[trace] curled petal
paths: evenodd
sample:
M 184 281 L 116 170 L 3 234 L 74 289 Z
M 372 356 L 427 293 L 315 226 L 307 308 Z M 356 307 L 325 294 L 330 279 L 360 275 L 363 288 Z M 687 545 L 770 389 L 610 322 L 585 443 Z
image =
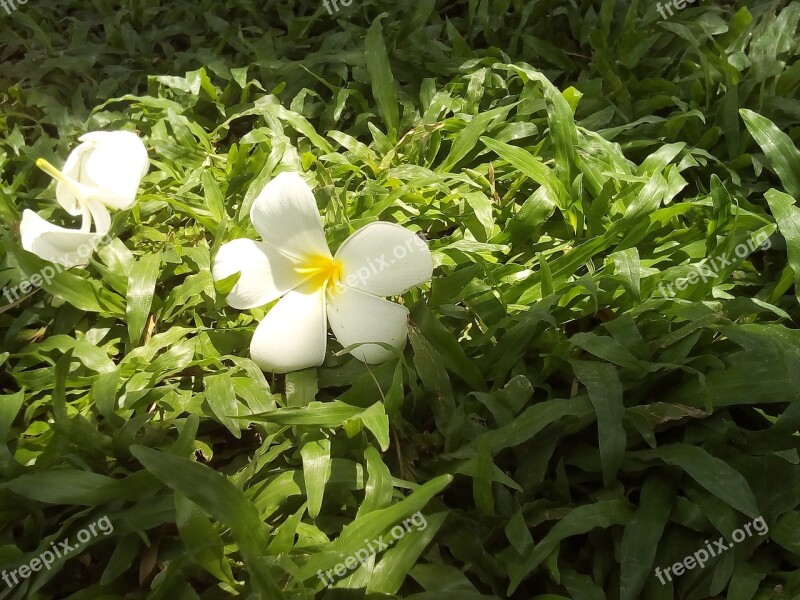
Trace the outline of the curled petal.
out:
M 228 304 L 237 309 L 248 309 L 265 305 L 300 285 L 304 279 L 296 272 L 294 262 L 281 254 L 269 245 L 248 239 L 237 239 L 223 245 L 217 254 L 212 269 L 212 275 L 216 281 L 241 272 L 241 276 L 227 298 Z
M 326 338 L 325 295 L 323 289 L 305 284 L 294 290 L 288 292 L 270 311 L 256 329 L 251 344 L 251 357 L 263 370 L 279 373 L 283 373 L 321 365 L 324 360 L 327 342 Z
M 310 256 L 331 256 L 325 237 L 321 218 L 311 189 L 298 173 L 288 172 L 280 174 L 269 182 L 256 199 L 251 210 L 251 220 L 264 241 L 282 252 L 299 260 L 304 260 Z
M 86 203 L 86 208 L 89 212 L 94 222 L 95 233 L 104 234 L 109 231 L 111 223 L 111 216 L 108 210 L 104 204 L 94 199 L 89 199 Z
M 60 227 L 50 223 L 31 210 L 24 210 L 20 231 L 23 248 L 45 260 L 62 265 L 67 268 L 88 265 L 90 257 L 94 250 L 98 247 L 105 236 L 100 233 L 91 233 Z
M 387 222 L 375 222 L 364 227 L 349 237 L 338 250 L 335 258 L 340 262 L 342 271 L 340 281 L 346 286 L 380 296 L 398 295 L 430 279 L 433 271 L 433 260 L 426 242 L 409 230 L 399 225 Z
M 355 289 L 345 287 L 329 295 L 327 311 L 332 331 L 341 345 L 346 347 L 359 343 L 364 343 L 350 352 L 353 356 L 370 364 L 380 363 L 394 357 L 393 352 L 381 346 L 367 342 L 381 342 L 402 350 L 407 340 L 407 332 L 408 310 L 403 306 Z
M 83 135 L 80 139 L 81 143 L 69 156 L 62 172 L 68 178 L 84 187 L 90 193 L 92 198 L 101 202 L 109 208 L 124 210 L 133 205 L 139 186 L 149 167 L 149 160 L 145 146 L 139 137 L 134 133 L 125 131 L 93 132 Z M 56 189 L 57 198 L 62 207 L 74 215 L 79 214 L 80 208 L 78 200 L 70 186 L 63 182 L 59 182 Z

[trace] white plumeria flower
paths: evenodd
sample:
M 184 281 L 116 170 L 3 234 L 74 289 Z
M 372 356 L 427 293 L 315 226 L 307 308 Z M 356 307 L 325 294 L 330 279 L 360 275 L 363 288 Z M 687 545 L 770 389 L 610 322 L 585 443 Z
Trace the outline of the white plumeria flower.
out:
M 149 159 L 144 144 L 135 133 L 124 131 L 87 133 L 80 138 L 81 144 L 71 152 L 61 172 L 44 159 L 38 159 L 36 165 L 57 180 L 56 195 L 58 203 L 73 216 L 82 215 L 81 229 L 63 228 L 50 223 L 31 210 L 24 210 L 20 231 L 23 248 L 44 259 L 68 267 L 88 265 L 91 254 L 109 230 L 111 221 L 109 209 L 125 210 L 134 204 L 138 188 L 149 167 Z M 94 221 L 94 232 L 90 231 Z
M 227 298 L 228 304 L 237 309 L 255 308 L 281 298 L 255 330 L 251 345 L 251 357 L 263 370 L 282 373 L 321 365 L 325 359 L 328 321 L 337 340 L 345 347 L 361 343 L 350 354 L 370 364 L 382 362 L 394 356 L 393 352 L 373 342 L 384 343 L 402 350 L 407 340 L 408 308 L 380 297 L 398 295 L 430 279 L 433 268 L 432 256 L 426 242 L 402 226 L 387 222 L 373 222 L 350 236 L 333 257 L 326 241 L 321 218 L 311 189 L 298 173 L 281 173 L 267 185 L 255 201 L 250 213 L 251 221 L 265 242 L 238 239 L 221 246 L 211 270 L 216 281 L 238 273 L 242 274 Z

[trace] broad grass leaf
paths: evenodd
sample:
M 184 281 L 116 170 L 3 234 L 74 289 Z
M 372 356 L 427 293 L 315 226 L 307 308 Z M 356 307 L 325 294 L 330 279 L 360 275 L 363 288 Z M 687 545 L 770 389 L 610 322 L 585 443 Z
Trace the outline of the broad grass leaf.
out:
M 229 373 L 222 372 L 217 374 L 207 376 L 203 379 L 205 387 L 204 396 L 215 418 L 226 427 L 235 438 L 241 438 L 241 430 L 239 421 L 235 418 L 239 416 L 239 407 Z
M 552 195 L 550 188 L 544 186 L 539 188 L 525 200 L 518 210 L 506 224 L 507 231 L 511 234 L 513 241 L 522 241 L 526 239 L 539 229 L 541 225 L 551 217 L 558 205 L 558 198 Z
M 286 394 L 288 407 L 303 407 L 313 402 L 318 391 L 317 372 L 317 368 L 311 368 L 293 372 L 286 374 Z
M 550 130 L 550 137 L 554 146 L 555 163 L 559 178 L 565 189 L 570 189 L 575 171 L 575 155 L 578 144 L 578 137 L 572 108 L 564 96 L 545 75 L 526 64 L 513 64 L 504 67 L 519 73 L 523 78 L 537 82 L 543 87 L 547 109 L 548 123 Z
M 630 293 L 637 302 L 641 302 L 641 267 L 639 254 L 637 248 L 633 247 L 614 254 L 614 262 L 617 272 L 622 278 L 623 285 L 628 293 Z
M 752 518 L 757 518 L 760 514 L 753 492 L 744 477 L 726 462 L 713 456 L 700 447 L 679 443 L 659 447 L 653 450 L 645 450 L 629 453 L 629 456 L 647 460 L 661 460 L 670 465 L 679 467 L 705 489 L 737 510 Z
M 0 471 L 5 475 L 16 469 L 20 466 L 14 459 L 6 442 L 9 436 L 10 429 L 16 417 L 24 402 L 24 390 L 20 390 L 13 394 L 6 394 L 0 395 Z
M 126 312 L 128 325 L 129 342 L 136 345 L 141 339 L 153 302 L 156 282 L 160 274 L 161 256 L 159 252 L 145 254 L 132 265 L 128 279 Z
M 749 131 L 764 153 L 789 194 L 796 199 L 800 197 L 800 153 L 789 136 L 780 130 L 772 121 L 761 115 L 748 109 L 740 109 L 740 113 Z
M 523 561 L 519 566 L 515 566 L 509 573 L 510 579 L 508 590 L 509 595 L 513 594 L 523 579 L 527 576 L 540 564 L 544 561 L 563 539 L 588 532 L 597 527 L 605 528 L 626 523 L 631 513 L 631 506 L 624 500 L 604 500 L 591 504 L 587 504 L 573 509 L 557 523 L 553 527 L 535 546 L 533 550 Z
M 114 500 L 131 500 L 154 492 L 154 479 L 145 473 L 119 480 L 97 473 L 72 469 L 53 469 L 23 475 L 0 485 L 23 497 L 50 504 L 57 504 L 91 506 L 99 506 Z
M 593 355 L 604 360 L 629 370 L 635 373 L 640 374 L 646 371 L 648 368 L 617 340 L 611 337 L 598 335 L 593 333 L 579 333 L 569 338 L 572 343 Z
M 672 510 L 674 500 L 675 486 L 662 476 L 653 474 L 643 483 L 639 495 L 639 507 L 625 526 L 620 549 L 620 600 L 637 600 L 647 579 L 651 576 L 658 545 Z
M 494 500 L 492 492 L 493 473 L 494 465 L 488 445 L 488 440 L 482 437 L 478 446 L 473 475 L 473 496 L 476 507 L 481 515 L 495 515 Z
M 94 281 L 86 279 L 70 271 L 61 271 L 52 264 L 22 250 L 17 250 L 12 247 L 11 251 L 22 269 L 27 274 L 29 282 L 36 275 L 50 274 L 51 270 L 55 272 L 54 276 L 46 278 L 42 277 L 41 286 L 46 292 L 63 300 L 83 311 L 120 316 L 124 314 L 124 304 L 122 299 L 116 294 L 110 292 L 101 287 Z
M 444 511 L 425 517 L 425 527 L 417 527 L 415 523 L 410 524 L 411 528 L 405 527 L 406 532 L 392 547 L 388 549 L 377 564 L 374 569 L 367 588 L 368 593 L 397 594 L 412 567 L 416 564 L 419 558 L 428 545 L 432 542 L 450 512 Z
M 268 597 L 284 598 L 284 594 L 279 590 L 263 564 L 256 559 L 265 554 L 268 542 L 269 528 L 262 520 L 256 507 L 231 483 L 222 475 L 206 466 L 184 458 L 164 453 L 142 446 L 131 446 L 131 452 L 148 470 L 164 484 L 185 496 L 209 515 L 230 527 L 245 560 L 245 564 L 249 571 L 257 588 Z
M 481 137 L 480 139 L 488 149 L 494 151 L 499 157 L 507 162 L 531 179 L 548 190 L 550 198 L 557 199 L 560 207 L 564 208 L 569 204 L 567 191 L 565 187 L 546 165 L 538 158 L 521 148 L 497 141 L 488 137 Z
M 281 425 L 313 425 L 329 427 L 336 427 L 343 426 L 346 421 L 360 414 L 364 409 L 337 401 L 327 403 L 311 402 L 308 406 L 301 408 L 282 408 L 257 414 L 240 417 L 251 421 L 273 423 Z
M 597 415 L 598 439 L 604 481 L 607 486 L 611 485 L 616 477 L 626 449 L 627 438 L 623 423 L 625 408 L 623 402 L 623 389 L 614 365 L 599 362 L 572 360 L 571 364 L 577 378 L 586 386 L 588 394 Z
M 585 417 L 593 413 L 592 405 L 586 396 L 569 399 L 558 399 L 550 400 L 536 404 L 528 408 L 507 425 L 484 433 L 469 443 L 467 447 L 445 456 L 449 458 L 469 458 L 475 455 L 479 446 L 485 439 L 489 452 L 496 453 L 507 448 L 519 445 L 532 438 L 550 424 L 557 422 L 566 417 Z
M 449 475 L 440 475 L 418 487 L 408 496 L 399 502 L 388 507 L 367 513 L 345 526 L 340 536 L 327 547 L 328 552 L 312 555 L 306 563 L 301 567 L 299 577 L 304 580 L 314 576 L 318 570 L 327 570 L 344 558 L 354 554 L 357 550 L 367 547 L 365 540 L 370 541 L 375 539 L 414 513 L 422 510 L 435 495 L 439 493 L 452 482 L 453 477 Z
M 364 454 L 366 462 L 368 476 L 365 488 L 365 493 L 364 500 L 359 507 L 357 517 L 373 511 L 387 507 L 391 503 L 393 488 L 392 477 L 388 468 L 384 463 L 379 453 L 371 445 L 365 449 Z
M 474 389 L 483 391 L 487 388 L 484 378 L 476 364 L 468 358 L 462 347 L 446 326 L 441 323 L 424 303 L 418 302 L 411 311 L 411 317 L 425 337 L 435 348 L 441 357 L 447 369 L 457 375 Z
M 180 532 L 183 543 L 186 549 L 201 566 L 220 581 L 230 584 L 234 583 L 233 573 L 224 552 L 224 542 L 214 527 L 212 523 L 199 507 L 177 491 L 175 495 L 176 524 Z
M 482 112 L 467 123 L 465 127 L 455 136 L 449 153 L 441 165 L 437 168 L 437 172 L 449 172 L 462 159 L 470 152 L 474 149 L 481 136 L 485 134 L 488 127 L 493 121 L 504 119 L 508 113 L 517 103 L 506 105 L 484 112 Z
M 770 209 L 786 242 L 786 247 L 789 263 L 795 276 L 795 294 L 800 297 L 800 209 L 796 205 L 796 198 L 800 198 L 800 194 L 796 194 L 794 199 L 789 195 L 770 188 L 765 194 Z M 800 170 L 800 157 L 797 164 Z
M 425 338 L 417 327 L 412 325 L 409 329 L 409 337 L 414 353 L 414 365 L 423 384 L 432 397 L 432 408 L 437 427 L 441 432 L 445 432 L 449 421 L 455 410 L 455 404 L 451 382 L 443 365 L 440 355 Z
M 331 473 L 331 442 L 327 439 L 311 440 L 303 445 L 300 451 L 303 464 L 303 475 L 308 503 L 308 512 L 311 519 L 316 519 L 321 509 L 325 488 Z
M 210 172 L 206 170 L 202 175 L 202 182 L 207 208 L 218 223 L 225 219 L 226 214 L 223 195 L 217 183 Z
M 623 218 L 627 221 L 633 221 L 648 215 L 654 212 L 658 209 L 668 190 L 668 182 L 660 173 L 655 172 L 648 180 L 627 208 Z
M 387 127 L 391 138 L 396 139 L 399 127 L 399 108 L 395 84 L 386 49 L 381 21 L 388 14 L 384 13 L 374 19 L 366 34 L 365 45 L 366 64 L 370 77 L 373 95 L 377 104 L 380 115 Z

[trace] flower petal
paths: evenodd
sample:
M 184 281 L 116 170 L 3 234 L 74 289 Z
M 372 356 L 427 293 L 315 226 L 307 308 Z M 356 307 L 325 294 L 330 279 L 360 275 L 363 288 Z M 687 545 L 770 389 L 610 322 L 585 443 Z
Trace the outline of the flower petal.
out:
M 343 287 L 329 295 L 327 311 L 332 331 L 341 345 L 346 348 L 352 344 L 370 342 L 382 342 L 400 349 L 404 348 L 407 338 L 407 324 L 409 311 L 403 306 L 351 288 Z M 373 364 L 385 361 L 395 356 L 392 352 L 376 344 L 363 344 L 350 353 L 360 360 Z
M 346 286 L 380 296 L 398 295 L 430 279 L 433 271 L 433 260 L 426 242 L 409 230 L 399 225 L 387 222 L 375 222 L 364 227 L 349 237 L 338 250 L 335 258 L 341 263 L 341 281 Z
M 298 173 L 288 172 L 280 174 L 269 182 L 261 192 L 253 204 L 250 215 L 252 222 L 264 241 L 282 252 L 299 260 L 303 260 L 312 255 L 331 256 L 325 237 L 321 218 L 311 189 Z
M 265 305 L 300 285 L 304 279 L 295 270 L 294 263 L 269 245 L 248 239 L 237 239 L 223 245 L 216 255 L 212 269 L 213 278 L 218 281 L 241 271 L 241 276 L 227 298 L 228 304 L 237 309 L 248 309 Z
M 124 210 L 133 205 L 140 184 L 149 167 L 149 160 L 146 149 L 141 139 L 134 133 L 126 131 L 92 132 L 81 136 L 81 143 L 69 156 L 63 170 L 64 175 L 89 188 L 94 199 L 98 200 L 110 208 Z M 69 187 L 60 181 L 56 190 L 58 202 L 72 214 L 77 214 L 78 203 Z
M 92 252 L 97 248 L 104 236 L 103 234 L 83 232 L 79 230 L 60 227 L 50 223 L 31 210 L 24 210 L 20 229 L 22 245 L 24 249 L 35 254 L 41 258 L 64 266 L 68 268 L 87 265 Z
M 251 357 L 263 370 L 279 373 L 283 373 L 321 365 L 325 358 L 327 327 L 325 313 L 325 295 L 322 288 L 306 284 L 287 293 L 270 311 L 255 331 L 251 344 Z
M 88 199 L 86 205 L 86 207 L 90 213 L 94 222 L 95 231 L 100 234 L 104 234 L 109 231 L 111 223 L 111 216 L 106 206 L 97 200 L 93 199 Z

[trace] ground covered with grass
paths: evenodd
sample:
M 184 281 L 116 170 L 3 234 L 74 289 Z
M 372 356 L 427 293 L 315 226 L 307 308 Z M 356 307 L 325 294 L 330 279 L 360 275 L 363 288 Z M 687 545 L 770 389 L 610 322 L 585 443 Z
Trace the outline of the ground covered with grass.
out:
M 615 0 L 424 0 L 396 4 L 356 0 L 332 13 L 318 2 L 53 0 L 31 1 L 0 17 L 0 426 L 0 572 L 0 599 L 413 598 L 417 600 L 800 598 L 800 306 L 800 62 L 800 2 L 696 2 L 663 17 L 655 3 Z M 435 263 L 432 280 L 397 299 L 410 309 L 409 342 L 401 357 L 367 368 L 331 340 L 323 366 L 281 375 L 263 373 L 249 357 L 250 338 L 270 307 L 235 311 L 224 300 L 232 282 L 214 282 L 210 268 L 221 245 L 236 238 L 259 238 L 247 215 L 264 185 L 283 171 L 299 171 L 312 185 L 332 249 L 375 219 L 397 223 L 427 238 Z M 41 157 L 60 167 L 83 132 L 122 129 L 139 132 L 152 162 L 133 209 L 114 214 L 112 240 L 89 263 L 14 295 L 48 264 L 21 248 L 18 229 L 23 208 L 66 226 L 75 225 L 57 205 L 51 179 L 34 165 Z M 73 547 L 42 566 L 33 562 L 64 542 Z

